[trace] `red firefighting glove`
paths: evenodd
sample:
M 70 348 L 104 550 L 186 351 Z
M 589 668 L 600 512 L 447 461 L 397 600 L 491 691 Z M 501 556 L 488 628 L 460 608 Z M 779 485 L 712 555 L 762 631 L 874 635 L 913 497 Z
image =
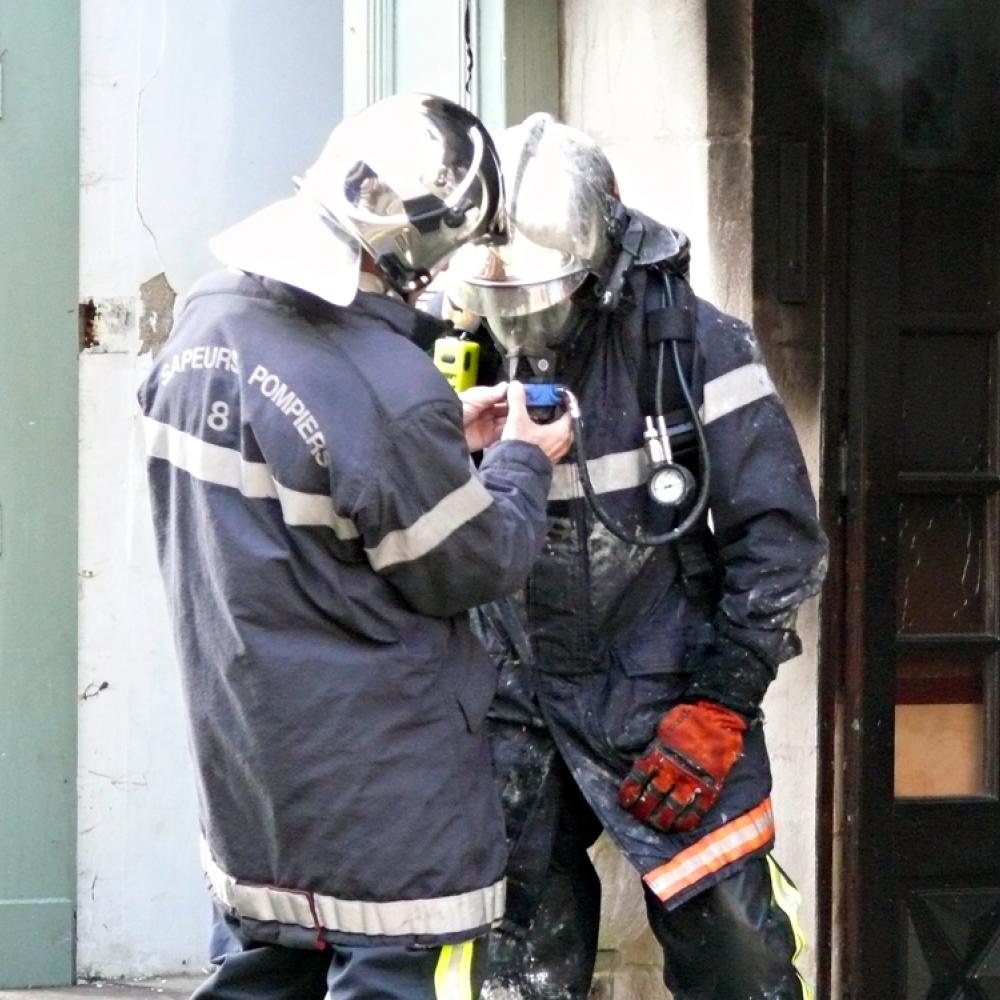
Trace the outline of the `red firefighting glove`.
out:
M 664 832 L 692 830 L 699 824 L 716 800 L 731 768 L 743 751 L 743 735 L 748 727 L 747 720 L 739 714 L 714 702 L 701 700 L 678 705 L 665 714 L 658 724 L 656 737 L 643 756 L 638 757 L 619 789 L 619 801 L 622 807 L 642 822 Z

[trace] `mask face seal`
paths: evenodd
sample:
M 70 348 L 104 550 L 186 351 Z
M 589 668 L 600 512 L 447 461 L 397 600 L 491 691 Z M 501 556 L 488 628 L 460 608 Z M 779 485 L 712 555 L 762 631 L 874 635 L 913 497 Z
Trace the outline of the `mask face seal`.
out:
M 508 316 L 488 313 L 486 318 L 492 336 L 507 359 L 526 358 L 537 376 L 550 376 L 555 354 L 570 336 L 575 327 L 575 308 L 571 299 L 566 299 L 542 311 L 521 315 Z M 539 367 L 538 361 L 546 362 Z

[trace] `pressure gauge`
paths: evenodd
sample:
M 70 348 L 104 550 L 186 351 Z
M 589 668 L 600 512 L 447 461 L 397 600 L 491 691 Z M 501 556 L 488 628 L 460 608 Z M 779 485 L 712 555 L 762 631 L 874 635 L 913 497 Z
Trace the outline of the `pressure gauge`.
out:
M 663 463 L 654 468 L 648 482 L 648 489 L 651 497 L 656 503 L 670 507 L 676 507 L 682 504 L 689 496 L 694 487 L 694 480 L 692 475 L 685 467 L 671 463 Z

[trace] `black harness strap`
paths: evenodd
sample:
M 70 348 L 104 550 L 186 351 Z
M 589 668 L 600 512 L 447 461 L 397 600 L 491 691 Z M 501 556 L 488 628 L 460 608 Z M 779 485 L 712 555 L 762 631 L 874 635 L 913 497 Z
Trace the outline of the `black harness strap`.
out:
M 643 369 L 640 376 L 640 402 L 645 413 L 653 413 L 655 409 L 658 357 L 661 343 L 672 356 L 671 343 L 677 342 L 682 365 L 690 385 L 694 359 L 694 300 L 687 281 L 668 271 L 661 273 L 648 271 L 644 300 L 645 322 L 645 345 Z M 717 585 L 717 561 L 714 537 L 705 524 L 674 543 L 685 589 L 689 596 L 698 598 L 713 595 Z M 689 467 L 694 476 L 698 475 L 696 442 L 691 419 L 671 356 L 664 365 L 662 392 L 663 408 L 675 460 Z M 668 304 L 663 281 L 670 281 L 674 304 Z
M 640 375 L 640 401 L 644 413 L 655 413 L 657 358 L 660 343 L 664 344 L 668 354 L 672 354 L 671 342 L 677 341 L 682 364 L 690 385 L 694 353 L 694 309 L 693 296 L 687 282 L 670 272 L 658 273 L 649 269 L 644 297 L 645 331 L 645 345 L 643 369 Z M 673 450 L 679 461 L 688 459 L 695 440 L 691 420 L 672 361 L 669 355 L 665 364 L 662 390 L 663 408 Z M 670 281 L 675 305 L 667 305 L 663 280 Z M 698 468 L 691 468 L 696 475 Z

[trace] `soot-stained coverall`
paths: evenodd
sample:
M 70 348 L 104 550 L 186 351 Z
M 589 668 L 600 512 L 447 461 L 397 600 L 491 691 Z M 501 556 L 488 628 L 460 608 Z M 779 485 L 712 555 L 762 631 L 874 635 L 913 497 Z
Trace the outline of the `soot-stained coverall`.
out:
M 496 670 L 471 632 L 466 610 L 521 586 L 543 541 L 551 463 L 533 443 L 498 441 L 475 471 L 465 441 L 460 401 L 411 337 L 425 318 L 403 303 L 363 292 L 345 309 L 265 278 L 220 272 L 195 285 L 170 338 L 140 390 L 156 538 L 182 672 L 200 798 L 204 866 L 216 901 L 240 947 L 230 951 L 198 997 L 350 997 L 467 997 L 480 968 L 475 941 L 504 911 L 504 819 L 494 783 L 484 718 L 495 689 Z
M 760 714 L 745 733 L 744 748 L 716 803 L 694 831 L 663 833 L 635 819 L 618 804 L 619 785 L 656 734 L 658 720 L 694 689 L 700 650 L 749 651 L 772 669 L 800 651 L 793 620 L 799 603 L 818 591 L 825 569 L 826 545 L 798 443 L 750 328 L 694 296 L 686 284 L 675 278 L 676 306 L 692 337 L 691 383 L 703 419 L 711 461 L 710 516 L 687 546 L 637 547 L 619 540 L 593 517 L 572 457 L 557 465 L 548 497 L 548 532 L 543 550 L 520 596 L 476 611 L 479 631 L 501 670 L 500 690 L 489 718 L 511 845 L 507 918 L 493 940 L 495 982 L 517 987 L 519 997 L 585 998 L 596 955 L 600 886 L 586 851 L 604 828 L 642 875 L 650 923 L 665 951 L 665 981 L 676 998 L 802 998 L 804 989 L 793 966 L 797 929 L 781 906 L 796 894 L 769 855 L 774 839 L 768 758 Z M 609 316 L 594 312 L 559 360 L 556 378 L 576 392 L 583 413 L 588 470 L 601 503 L 628 530 L 665 531 L 671 526 L 647 495 L 642 418 L 651 411 L 651 352 L 645 341 L 647 270 L 632 274 L 627 302 Z

